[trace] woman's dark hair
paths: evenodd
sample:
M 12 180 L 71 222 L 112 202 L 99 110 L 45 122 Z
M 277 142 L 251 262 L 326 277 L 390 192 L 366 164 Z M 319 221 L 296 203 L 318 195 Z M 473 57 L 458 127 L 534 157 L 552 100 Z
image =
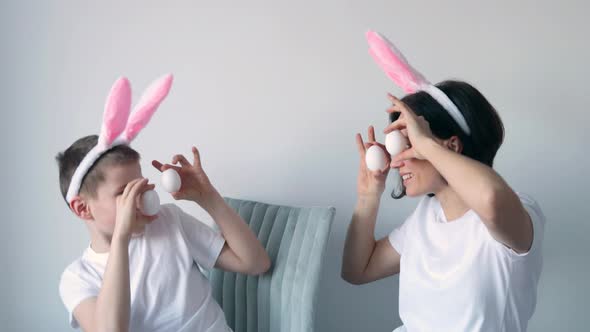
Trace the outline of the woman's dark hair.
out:
M 466 82 L 449 80 L 435 85 L 446 94 L 457 107 L 464 117 L 471 131 L 471 135 L 467 135 L 440 104 L 426 92 L 420 91 L 406 96 L 401 100 L 419 116 L 423 116 L 428 121 L 433 134 L 440 139 L 447 139 L 457 135 L 463 146 L 461 154 L 492 167 L 494 159 L 504 139 L 504 126 L 496 110 L 476 88 Z M 395 199 L 402 198 L 405 194 L 405 188 L 397 193 L 395 188 L 391 195 Z M 396 121 L 400 113 L 390 113 L 390 122 Z

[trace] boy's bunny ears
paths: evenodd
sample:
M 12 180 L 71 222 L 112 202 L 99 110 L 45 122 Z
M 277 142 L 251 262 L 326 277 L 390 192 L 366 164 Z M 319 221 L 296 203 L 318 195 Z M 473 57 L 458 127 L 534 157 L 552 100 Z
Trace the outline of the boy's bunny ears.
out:
M 118 145 L 124 144 L 128 145 L 148 123 L 160 104 L 167 95 L 171 87 L 173 79 L 173 75 L 169 74 L 154 81 L 146 90 L 135 107 L 133 113 L 130 112 L 131 104 L 131 87 L 128 79 L 124 77 L 119 78 L 112 87 L 106 101 L 102 125 L 97 145 L 91 149 L 78 166 L 72 177 L 66 197 L 68 204 L 78 194 L 84 177 L 95 162 L 106 152 Z
M 383 36 L 376 32 L 370 30 L 365 34 L 369 45 L 369 53 L 377 63 L 385 72 L 387 76 L 391 79 L 406 93 L 414 93 L 418 91 L 424 91 L 431 95 L 451 116 L 467 135 L 470 135 L 470 129 L 464 117 L 457 107 L 444 92 L 431 83 L 419 72 L 411 66 L 401 52 L 388 40 Z

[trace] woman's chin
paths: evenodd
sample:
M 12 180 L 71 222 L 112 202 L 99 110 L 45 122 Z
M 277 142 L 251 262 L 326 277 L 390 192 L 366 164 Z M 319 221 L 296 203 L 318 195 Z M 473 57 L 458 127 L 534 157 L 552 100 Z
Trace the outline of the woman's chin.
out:
M 425 190 L 420 190 L 420 188 L 418 188 L 413 184 L 412 184 L 406 187 L 405 186 L 405 190 L 406 196 L 411 197 L 419 197 L 426 194 L 428 192 Z

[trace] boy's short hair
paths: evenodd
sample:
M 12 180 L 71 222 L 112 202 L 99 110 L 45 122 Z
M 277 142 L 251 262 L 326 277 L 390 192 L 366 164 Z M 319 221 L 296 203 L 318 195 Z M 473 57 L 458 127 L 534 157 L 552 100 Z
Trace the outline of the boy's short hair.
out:
M 114 147 L 100 157 L 89 170 L 82 180 L 81 184 L 80 192 L 88 195 L 94 198 L 96 196 L 98 185 L 105 180 L 104 170 L 106 166 L 125 164 L 140 160 L 140 154 L 130 146 L 122 144 Z M 76 141 L 68 148 L 64 151 L 57 154 L 56 159 L 59 169 L 59 182 L 62 195 L 68 206 L 69 204 L 66 199 L 67 192 L 73 175 L 76 169 L 83 159 L 91 149 L 97 145 L 98 141 L 98 135 L 91 135 L 80 138 Z

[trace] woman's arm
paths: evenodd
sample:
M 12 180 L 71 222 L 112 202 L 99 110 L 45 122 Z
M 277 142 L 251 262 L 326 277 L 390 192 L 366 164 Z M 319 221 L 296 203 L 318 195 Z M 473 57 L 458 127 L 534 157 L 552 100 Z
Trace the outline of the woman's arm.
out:
M 499 175 L 491 168 L 484 164 L 462 155 L 441 145 L 434 139 L 428 123 L 423 117 L 419 117 L 400 100 L 390 95 L 390 99 L 394 104 L 387 112 L 401 112 L 401 117 L 386 128 L 385 133 L 398 129 L 404 129 L 413 147 L 396 156 L 393 161 L 394 164 L 413 158 L 428 160 L 437 170 L 464 202 L 478 214 L 492 235 L 495 239 L 518 252 L 525 252 L 530 249 L 533 237 L 532 223 L 529 216 L 517 195 Z
M 374 235 L 374 230 L 381 197 L 385 187 L 385 182 L 389 169 L 389 164 L 385 169 L 372 172 L 367 167 L 365 161 L 366 150 L 372 145 L 377 144 L 383 148 L 381 144 L 375 142 L 374 129 L 371 125 L 368 130 L 369 142 L 364 143 L 360 134 L 356 134 L 356 142 L 360 157 L 360 166 L 357 181 L 357 192 L 358 198 L 348 230 L 344 249 L 341 275 L 344 280 L 354 284 L 364 284 L 399 272 L 400 255 L 394 250 L 386 237 L 376 242 Z
M 374 231 L 379 205 L 380 197 L 367 197 L 358 199 L 347 233 L 343 255 L 342 272 L 342 278 L 348 282 L 354 284 L 362 284 L 367 283 L 400 273 L 400 256 L 397 252 L 391 245 L 387 236 L 376 242 L 374 235 Z
M 431 163 L 446 180 L 450 186 L 468 206 L 478 214 L 492 235 L 495 239 L 518 252 L 526 252 L 530 249 L 533 238 L 532 224 L 529 216 L 516 194 L 502 178 L 491 167 L 443 147 L 431 139 L 423 145 L 422 152 L 427 160 Z

